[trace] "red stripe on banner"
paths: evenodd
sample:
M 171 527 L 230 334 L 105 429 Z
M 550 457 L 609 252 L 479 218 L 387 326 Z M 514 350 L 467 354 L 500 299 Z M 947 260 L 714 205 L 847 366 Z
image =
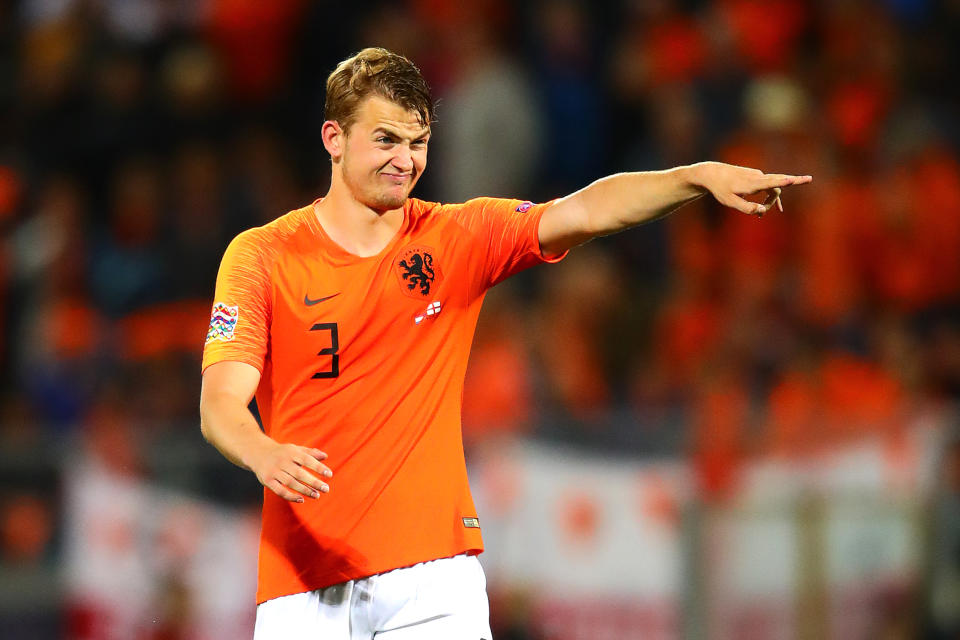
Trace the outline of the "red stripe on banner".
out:
M 652 640 L 665 640 L 679 638 L 681 633 L 679 611 L 679 603 L 665 600 L 661 601 L 647 600 L 612 601 L 608 598 L 579 597 L 571 598 L 545 598 L 535 604 L 532 617 L 536 637 L 542 637 L 548 640 L 622 640 L 640 638 Z

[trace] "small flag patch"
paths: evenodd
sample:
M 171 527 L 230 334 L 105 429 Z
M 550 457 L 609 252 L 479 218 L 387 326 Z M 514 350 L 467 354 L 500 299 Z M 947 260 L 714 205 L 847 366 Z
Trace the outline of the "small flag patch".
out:
M 480 528 L 479 519 L 475 517 L 464 517 L 462 519 L 463 525 L 467 528 Z
M 415 324 L 419 325 L 425 318 L 434 316 L 439 314 L 441 310 L 441 303 L 438 301 L 433 301 L 427 308 L 423 314 L 419 315 L 414 318 Z
M 525 201 L 516 207 L 516 212 L 524 213 L 528 211 L 533 205 L 533 203 L 529 201 Z
M 239 315 L 239 310 L 238 306 L 230 306 L 222 302 L 216 302 L 213 306 L 211 317 L 210 326 L 206 338 L 207 343 L 218 340 L 223 341 L 232 341 L 234 338 L 234 333 Z

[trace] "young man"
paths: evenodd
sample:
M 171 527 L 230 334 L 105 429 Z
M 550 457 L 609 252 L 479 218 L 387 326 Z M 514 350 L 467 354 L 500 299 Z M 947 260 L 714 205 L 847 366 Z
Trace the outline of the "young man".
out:
M 409 60 L 381 49 L 366 49 L 341 63 L 328 79 L 322 140 L 332 160 L 332 180 L 327 195 L 266 225 L 241 233 L 227 249 L 218 278 L 212 318 L 204 352 L 201 409 L 203 435 L 231 461 L 254 472 L 265 488 L 259 566 L 256 639 L 322 638 L 335 640 L 490 639 L 484 575 L 475 556 L 482 551 L 480 527 L 468 488 L 460 432 L 460 401 L 468 354 L 485 290 L 534 263 L 557 261 L 576 245 L 662 216 L 706 193 L 745 213 L 760 215 L 777 203 L 782 188 L 810 181 L 810 176 L 766 175 L 756 170 L 709 162 L 660 172 L 616 174 L 549 204 L 481 197 L 463 204 L 441 205 L 408 197 L 425 168 L 433 104 L 423 78 Z M 255 393 L 264 426 L 262 432 L 247 408 Z M 750 203 L 741 195 L 764 193 L 763 203 Z

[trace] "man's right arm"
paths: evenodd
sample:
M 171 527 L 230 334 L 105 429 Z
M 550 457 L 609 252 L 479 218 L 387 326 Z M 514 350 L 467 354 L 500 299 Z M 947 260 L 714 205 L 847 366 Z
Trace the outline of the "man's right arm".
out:
M 224 361 L 211 364 L 203 373 L 200 404 L 201 430 L 204 438 L 219 450 L 228 460 L 241 467 L 254 472 L 261 484 L 289 502 L 303 502 L 304 497 L 318 498 L 320 493 L 329 491 L 329 485 L 319 478 L 332 478 L 332 471 L 321 462 L 327 457 L 325 453 L 317 449 L 290 444 L 279 443 L 263 433 L 248 407 L 259 384 L 261 375 L 257 368 L 243 362 Z

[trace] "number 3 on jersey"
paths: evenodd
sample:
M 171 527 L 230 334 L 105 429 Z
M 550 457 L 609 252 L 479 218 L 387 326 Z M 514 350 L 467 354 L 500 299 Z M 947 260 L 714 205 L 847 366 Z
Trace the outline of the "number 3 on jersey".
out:
M 330 342 L 331 346 L 320 350 L 317 355 L 320 356 L 331 356 L 331 365 L 329 370 L 325 371 L 320 371 L 313 374 L 312 378 L 316 379 L 335 378 L 339 376 L 339 357 L 338 352 L 339 348 L 338 327 L 337 323 L 317 323 L 311 327 L 310 331 L 330 331 Z

